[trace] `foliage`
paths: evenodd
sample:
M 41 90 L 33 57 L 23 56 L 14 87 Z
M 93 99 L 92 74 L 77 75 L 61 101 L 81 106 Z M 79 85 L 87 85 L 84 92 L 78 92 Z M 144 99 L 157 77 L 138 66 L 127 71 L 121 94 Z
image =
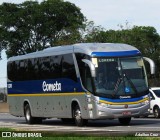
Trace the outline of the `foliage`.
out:
M 95 26 L 93 21 L 87 21 L 86 19 L 85 23 L 85 27 L 82 33 L 83 38 L 83 42 L 98 42 L 100 41 L 98 40 L 102 40 L 100 42 L 103 42 L 102 39 L 103 41 L 103 37 L 105 37 L 103 33 L 103 35 L 101 35 L 101 32 L 105 31 L 103 30 L 105 29 L 100 26 Z M 97 38 L 98 36 L 99 38 L 99 39 Z
M 40 3 L 36 1 L 26 1 L 21 4 L 3 3 L 0 7 L 0 33 L 1 31 L 0 37 L 0 41 L 7 50 L 8 57 L 16 55 L 20 55 L 44 49 L 44 48 L 61 44 L 67 44 L 69 39 L 71 43 L 78 41 L 73 36 L 79 36 L 79 29 L 83 25 L 84 17 L 79 8 L 73 4 L 69 2 L 65 2 L 62 0 L 47 0 Z

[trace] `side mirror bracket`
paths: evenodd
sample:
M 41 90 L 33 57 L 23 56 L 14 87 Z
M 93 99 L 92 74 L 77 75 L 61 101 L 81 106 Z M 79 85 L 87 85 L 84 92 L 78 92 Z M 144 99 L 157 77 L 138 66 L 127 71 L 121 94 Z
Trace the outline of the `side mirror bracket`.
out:
M 150 70 L 151 74 L 155 74 L 155 64 L 153 60 L 147 57 L 143 57 L 145 61 L 146 60 L 150 65 Z

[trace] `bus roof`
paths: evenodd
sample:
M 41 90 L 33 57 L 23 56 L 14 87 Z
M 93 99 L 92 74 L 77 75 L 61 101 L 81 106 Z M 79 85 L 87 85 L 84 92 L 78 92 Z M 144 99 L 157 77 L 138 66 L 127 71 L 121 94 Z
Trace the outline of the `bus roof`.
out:
M 136 48 L 130 45 L 118 43 L 80 43 L 78 44 L 68 45 L 53 47 L 48 48 L 41 51 L 33 52 L 34 53 L 29 53 L 25 55 L 22 55 L 9 58 L 8 62 L 9 61 L 12 61 L 24 59 L 40 57 L 55 55 L 65 54 L 70 53 L 83 53 L 89 55 L 93 57 L 108 56 L 126 56 L 135 55 L 139 55 L 141 54 L 139 50 Z

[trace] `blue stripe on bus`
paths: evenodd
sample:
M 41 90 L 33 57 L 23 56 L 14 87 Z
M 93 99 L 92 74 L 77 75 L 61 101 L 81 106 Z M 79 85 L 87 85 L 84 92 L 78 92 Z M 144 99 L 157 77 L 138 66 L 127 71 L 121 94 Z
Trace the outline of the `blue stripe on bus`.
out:
M 133 51 L 126 51 L 112 52 L 92 52 L 91 55 L 97 57 L 104 57 L 102 56 L 106 57 L 104 56 L 113 57 L 118 57 L 118 56 L 120 57 L 125 56 L 129 56 L 140 55 L 141 54 L 140 51 L 136 50 L 131 50 Z
M 9 88 L 8 89 L 8 94 L 29 94 L 46 93 L 65 93 L 80 92 L 84 92 L 84 91 L 80 83 L 79 78 L 77 82 L 74 81 L 66 78 L 59 78 L 61 79 L 57 79 L 39 80 L 23 81 L 9 82 L 8 81 L 8 87 L 11 87 Z M 43 88 L 43 83 L 45 80 L 47 84 L 52 84 L 56 83 L 57 80 L 57 83 L 61 83 L 61 90 L 49 91 L 44 91 Z M 13 86 L 9 86 L 10 84 Z
M 142 97 L 135 98 L 131 98 L 123 99 L 125 98 L 121 99 L 114 99 L 104 98 L 100 97 L 100 100 L 111 102 L 119 103 L 128 102 L 134 102 L 144 99 L 144 96 L 140 96 Z

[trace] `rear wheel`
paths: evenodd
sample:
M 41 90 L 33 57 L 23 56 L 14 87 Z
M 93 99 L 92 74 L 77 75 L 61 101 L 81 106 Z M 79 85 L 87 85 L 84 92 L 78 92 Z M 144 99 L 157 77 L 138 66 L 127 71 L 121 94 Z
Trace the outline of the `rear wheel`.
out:
M 88 120 L 82 118 L 81 113 L 81 111 L 79 105 L 76 105 L 73 111 L 74 115 L 73 113 L 74 116 L 75 124 L 80 127 L 86 125 L 87 125 L 88 121 Z
M 123 125 L 128 125 L 130 123 L 131 119 L 131 117 L 126 117 L 128 118 L 119 118 L 119 122 Z
M 30 124 L 38 123 L 42 123 L 42 119 L 40 118 L 32 117 L 31 112 L 31 110 L 29 104 L 27 104 L 26 106 L 25 104 L 24 111 L 24 115 L 27 123 Z
M 160 118 L 160 111 L 159 107 L 155 107 L 153 111 L 155 119 L 156 118 Z

